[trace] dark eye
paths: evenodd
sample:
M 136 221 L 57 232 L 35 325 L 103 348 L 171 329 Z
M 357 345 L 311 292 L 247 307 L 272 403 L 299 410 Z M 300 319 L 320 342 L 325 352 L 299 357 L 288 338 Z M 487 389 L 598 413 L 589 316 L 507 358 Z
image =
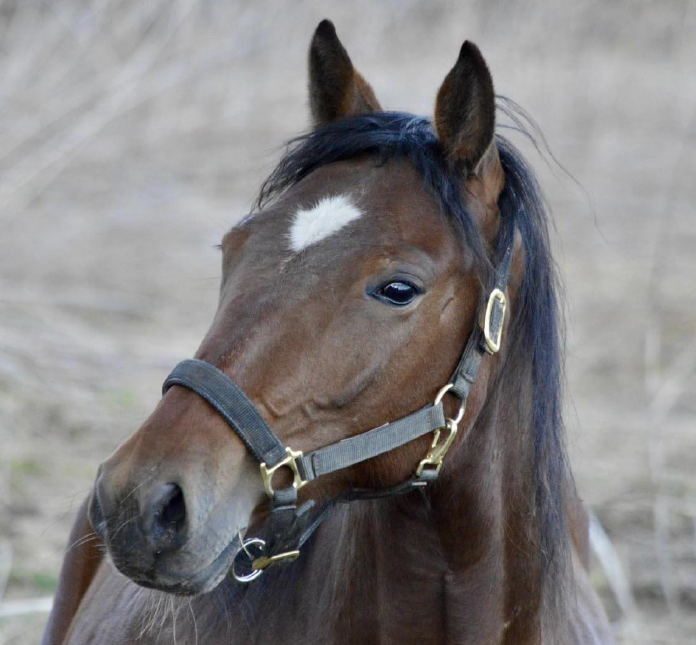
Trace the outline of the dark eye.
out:
M 375 293 L 378 298 L 394 305 L 401 306 L 407 305 L 413 301 L 420 292 L 414 285 L 407 282 L 399 281 L 393 281 L 379 288 Z

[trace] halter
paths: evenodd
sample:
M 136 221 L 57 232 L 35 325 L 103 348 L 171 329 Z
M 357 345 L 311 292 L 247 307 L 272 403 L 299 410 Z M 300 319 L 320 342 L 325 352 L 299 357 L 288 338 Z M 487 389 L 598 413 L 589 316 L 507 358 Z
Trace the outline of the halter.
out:
M 502 249 L 502 235 L 497 251 L 500 258 L 485 308 L 467 343 L 459 363 L 449 382 L 440 389 L 433 403 L 407 416 L 355 436 L 305 454 L 284 446 L 245 393 L 223 372 L 211 364 L 197 359 L 184 360 L 178 364 L 164 382 L 163 395 L 174 385 L 186 387 L 205 399 L 226 421 L 259 463 L 264 489 L 270 501 L 270 518 L 260 537 L 244 538 L 238 534 L 239 547 L 233 560 L 232 573 L 238 582 L 247 583 L 257 578 L 270 566 L 296 560 L 303 545 L 320 525 L 336 503 L 395 496 L 420 488 L 437 479 L 445 457 L 457 434 L 458 426 L 464 415 L 467 400 L 484 356 L 499 352 L 507 303 L 505 293 L 510 273 L 512 254 L 512 241 Z M 310 481 L 391 451 L 429 433 L 433 433 L 433 439 L 429 450 L 409 479 L 397 485 L 381 489 L 351 489 L 312 512 L 316 503 L 311 500 L 298 507 L 298 491 Z M 289 468 L 294 479 L 290 486 L 277 490 L 273 486 L 274 474 L 282 467 Z M 446 393 L 453 395 L 461 402 L 455 418 L 446 418 L 442 401 Z

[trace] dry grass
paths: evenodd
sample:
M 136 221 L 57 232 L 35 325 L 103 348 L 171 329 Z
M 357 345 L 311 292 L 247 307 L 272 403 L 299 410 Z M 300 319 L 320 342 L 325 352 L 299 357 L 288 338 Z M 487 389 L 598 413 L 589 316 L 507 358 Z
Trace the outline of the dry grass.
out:
M 354 59 L 389 107 L 427 113 L 464 37 L 479 43 L 489 61 L 499 90 L 528 108 L 543 128 L 555 152 L 592 196 L 592 210 L 581 192 L 537 161 L 556 211 L 559 255 L 569 294 L 570 441 L 580 488 L 605 530 L 597 528 L 595 541 L 603 564 L 594 571 L 622 643 L 691 643 L 696 629 L 696 303 L 694 280 L 696 237 L 694 165 L 696 130 L 696 8 L 691 1 L 642 2 L 638 0 L 510 3 L 502 0 L 310 2 L 182 0 L 0 0 L 0 597 L 17 602 L 51 595 L 73 512 L 89 488 L 97 463 L 140 423 L 158 398 L 159 383 L 176 360 L 193 353 L 215 308 L 219 259 L 211 247 L 246 209 L 280 142 L 306 126 L 305 52 L 312 29 L 323 16 L 333 17 Z M 0 644 L 37 643 L 45 615 L 0 615 Z

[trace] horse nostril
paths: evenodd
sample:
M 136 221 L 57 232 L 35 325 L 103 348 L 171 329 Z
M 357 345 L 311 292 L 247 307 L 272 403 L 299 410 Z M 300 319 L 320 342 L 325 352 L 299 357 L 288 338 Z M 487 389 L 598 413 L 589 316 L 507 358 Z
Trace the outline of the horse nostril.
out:
M 186 508 L 184 495 L 182 490 L 177 484 L 169 483 L 162 486 L 154 492 L 149 507 L 149 512 L 144 516 L 146 534 L 157 550 L 172 550 L 183 544 L 186 521 Z
M 161 507 L 161 521 L 163 525 L 179 525 L 183 523 L 186 513 L 183 493 L 179 486 L 175 484 L 170 484 L 166 487 L 170 489 L 165 493 Z

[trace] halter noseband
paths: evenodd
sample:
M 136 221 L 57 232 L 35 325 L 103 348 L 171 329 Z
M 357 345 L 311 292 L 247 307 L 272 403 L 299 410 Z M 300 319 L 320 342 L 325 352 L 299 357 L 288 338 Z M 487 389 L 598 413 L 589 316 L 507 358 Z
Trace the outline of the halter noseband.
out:
M 239 546 L 233 562 L 232 572 L 237 581 L 246 583 L 258 577 L 268 566 L 292 561 L 298 557 L 302 546 L 324 520 L 335 503 L 394 496 L 422 487 L 437 479 L 445 457 L 455 437 L 483 356 L 496 353 L 500 347 L 507 303 L 505 293 L 510 274 L 512 247 L 512 240 L 505 248 L 495 273 L 494 285 L 490 291 L 484 312 L 469 338 L 459 363 L 451 379 L 438 393 L 433 404 L 395 421 L 306 454 L 284 446 L 245 393 L 225 374 L 212 364 L 196 359 L 184 360 L 178 364 L 164 382 L 163 395 L 174 385 L 186 387 L 205 399 L 227 422 L 259 463 L 264 488 L 270 500 L 270 519 L 264 531 L 264 538 L 257 537 L 245 539 L 238 535 Z M 379 490 L 351 489 L 327 503 L 313 513 L 314 501 L 308 501 L 298 508 L 298 490 L 313 479 L 341 470 L 390 451 L 431 432 L 433 439 L 430 449 L 411 477 L 400 484 Z M 277 491 L 273 486 L 273 476 L 280 467 L 288 467 L 293 475 L 293 484 Z M 455 419 L 445 418 L 442 399 L 447 392 L 456 396 L 461 403 Z M 236 568 L 241 561 L 245 560 L 246 571 L 240 573 Z

